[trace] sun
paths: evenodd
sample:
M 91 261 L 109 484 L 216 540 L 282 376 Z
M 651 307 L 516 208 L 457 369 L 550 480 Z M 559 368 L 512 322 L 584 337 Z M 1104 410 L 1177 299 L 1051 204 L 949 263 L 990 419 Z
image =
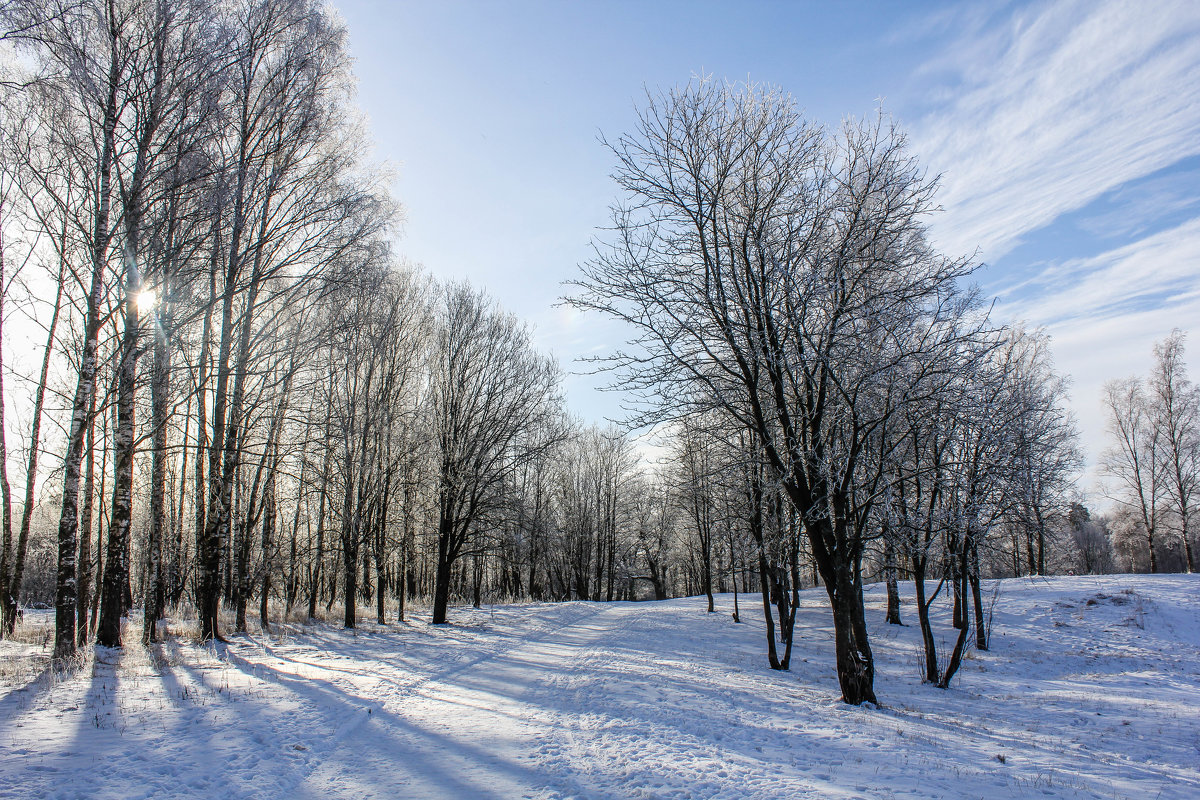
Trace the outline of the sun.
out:
M 155 306 L 157 302 L 157 298 L 156 291 L 152 288 L 148 288 L 140 291 L 136 296 L 136 304 L 139 312 L 143 312 L 151 311 Z

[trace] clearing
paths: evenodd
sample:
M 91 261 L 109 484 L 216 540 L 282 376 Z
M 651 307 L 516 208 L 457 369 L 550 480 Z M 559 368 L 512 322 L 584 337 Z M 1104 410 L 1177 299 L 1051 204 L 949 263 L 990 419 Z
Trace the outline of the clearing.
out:
M 791 673 L 772 672 L 765 665 L 762 612 L 755 596 L 741 595 L 742 625 L 731 621 L 732 595 L 718 596 L 718 614 L 705 614 L 703 597 L 652 603 L 563 603 L 452 610 L 453 626 L 434 628 L 420 614 L 410 623 L 345 630 L 326 624 L 292 625 L 272 636 L 236 636 L 227 647 L 174 639 L 153 649 L 98 650 L 64 676 L 46 672 L 43 643 L 0 642 L 0 796 L 38 798 L 286 797 L 291 798 L 609 798 L 1200 797 L 1200 576 L 1104 576 L 1002 581 L 990 652 L 972 652 L 948 692 L 921 684 L 912 585 L 902 585 L 906 628 L 885 625 L 883 587 L 869 586 L 867 597 L 882 708 L 848 707 L 838 701 L 832 658 L 832 634 L 823 589 L 803 592 Z M 952 632 L 942 611 L 936 622 L 948 648 Z

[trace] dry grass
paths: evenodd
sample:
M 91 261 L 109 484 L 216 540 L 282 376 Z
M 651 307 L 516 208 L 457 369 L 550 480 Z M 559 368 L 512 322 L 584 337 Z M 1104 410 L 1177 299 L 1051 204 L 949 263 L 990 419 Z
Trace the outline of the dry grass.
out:
M 13 635 L 7 640 L 17 643 L 30 645 L 48 652 L 53 643 L 54 635 L 54 619 L 53 612 L 40 611 L 36 612 L 30 611 L 19 617 Z
M 0 642 L 0 691 L 25 686 L 35 682 L 50 666 L 50 656 L 54 634 L 54 624 L 52 616 L 43 612 L 25 614 L 18 620 L 12 636 Z
M 40 625 L 19 627 L 12 638 L 0 643 L 0 698 L 21 690 L 27 699 L 37 694 L 51 691 L 89 667 L 94 657 L 94 649 L 89 647 L 80 648 L 71 657 L 64 659 L 52 659 L 53 626 Z M 50 630 L 47 638 L 45 628 Z

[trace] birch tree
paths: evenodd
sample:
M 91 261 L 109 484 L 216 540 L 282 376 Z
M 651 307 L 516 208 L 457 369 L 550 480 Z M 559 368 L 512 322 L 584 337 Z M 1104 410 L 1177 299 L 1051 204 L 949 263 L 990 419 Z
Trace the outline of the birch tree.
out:
M 1165 486 L 1164 463 L 1159 457 L 1161 429 L 1154 422 L 1152 412 L 1139 379 L 1131 379 L 1109 381 L 1105 386 L 1105 403 L 1109 416 L 1109 430 L 1115 444 L 1102 455 L 1102 465 L 1107 475 L 1118 484 L 1117 502 L 1132 510 L 1138 521 L 1146 546 L 1151 574 L 1158 572 L 1157 535 L 1160 527 Z
M 115 475 L 97 642 L 109 647 L 121 646 L 121 617 L 125 610 L 123 593 L 128 582 L 130 538 L 133 506 L 133 463 L 136 450 L 135 398 L 142 315 L 154 305 L 143 288 L 146 267 L 143 241 L 149 209 L 180 175 L 180 146 L 200 145 L 193 132 L 202 129 L 203 115 L 214 104 L 211 77 L 220 68 L 216 56 L 220 43 L 206 6 L 138 0 L 130 3 L 124 17 L 109 19 L 110 46 L 124 54 L 129 73 L 123 86 L 125 110 L 116 133 L 117 146 L 116 171 L 120 209 L 121 261 L 124 285 L 123 330 L 118 359 Z M 159 585 L 161 527 L 154 527 L 150 551 L 152 582 Z M 143 636 L 148 640 L 154 639 L 153 607 Z
M 1160 445 L 1157 460 L 1161 462 L 1165 496 L 1177 525 L 1176 535 L 1183 549 L 1185 570 L 1190 573 L 1196 571 L 1191 536 L 1200 505 L 1200 388 L 1188 379 L 1184 357 L 1184 334 L 1176 329 L 1154 348 L 1156 360 L 1150 383 L 1154 416 L 1153 423 L 1160 432 L 1153 440 Z
M 114 175 L 118 159 L 117 126 L 126 109 L 125 85 L 130 78 L 128 53 L 121 44 L 121 32 L 130 12 L 123 4 L 97 3 L 36 7 L 16 6 L 27 29 L 38 31 L 31 40 L 35 56 L 44 66 L 45 78 L 37 83 L 41 102 L 34 107 L 46 114 L 44 147 L 71 165 L 73 175 L 88 176 L 85 190 L 74 196 L 79 204 L 62 202 L 63 212 L 85 244 L 88 267 L 79 278 L 86 287 L 79 363 L 63 467 L 63 483 L 58 540 L 55 655 L 60 658 L 71 654 L 75 647 L 76 569 L 79 483 L 85 436 L 95 393 L 99 342 L 106 295 L 110 249 L 117 231 L 114 209 Z M 10 618 L 16 602 L 10 587 L 6 611 Z M 51 180 L 40 180 L 42 190 L 50 188 Z
M 197 530 L 198 600 L 203 638 L 219 638 L 217 611 L 220 599 L 222 542 L 230 542 L 234 484 L 239 467 L 247 382 L 263 308 L 307 292 L 324 272 L 344 262 L 345 255 L 383 235 L 394 219 L 395 208 L 382 190 L 382 177 L 361 170 L 363 142 L 347 106 L 349 100 L 344 31 L 322 4 L 307 1 L 257 0 L 235 8 L 232 23 L 236 29 L 229 103 L 234 121 L 222 146 L 225 159 L 220 211 L 229 236 L 223 256 L 215 262 L 220 317 L 214 334 L 217 344 L 208 455 L 204 527 Z

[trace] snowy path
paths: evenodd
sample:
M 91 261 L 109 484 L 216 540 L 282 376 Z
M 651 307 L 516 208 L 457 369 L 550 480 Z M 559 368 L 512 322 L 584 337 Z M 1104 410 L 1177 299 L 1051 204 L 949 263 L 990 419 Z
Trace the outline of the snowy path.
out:
M 560 728 L 559 715 L 537 699 L 547 695 L 546 687 L 574 670 L 572 665 L 636 614 L 629 606 L 597 609 L 585 606 L 564 617 L 556 615 L 552 624 L 542 623 L 515 644 L 503 638 L 466 656 L 463 661 L 404 681 L 395 664 L 380 663 L 378 672 L 362 676 L 327 676 L 334 685 L 349 684 L 358 695 L 370 697 L 378 703 L 364 721 L 361 712 L 332 752 L 323 753 L 313 771 L 297 780 L 298 797 L 359 796 L 412 797 L 456 796 L 486 798 L 532 797 L 546 784 L 532 757 L 537 739 Z
M 950 692 L 919 684 L 916 627 L 882 626 L 882 593 L 874 586 L 868 593 L 882 709 L 848 708 L 836 699 L 828 615 L 821 592 L 804 593 L 792 672 L 764 669 L 761 608 L 742 596 L 743 625 L 731 622 L 731 597 L 719 597 L 719 614 L 705 615 L 701 598 L 638 604 L 572 603 L 454 611 L 452 626 L 436 628 L 421 622 L 349 631 L 319 624 L 278 640 L 241 637 L 217 649 L 172 640 L 151 656 L 139 647 L 104 653 L 69 680 L 0 686 L 0 797 L 94 798 L 187 797 L 388 798 L 601 798 L 1200 797 L 1200 578 L 1121 576 L 1005 582 L 998 608 L 992 651 L 972 654 Z

